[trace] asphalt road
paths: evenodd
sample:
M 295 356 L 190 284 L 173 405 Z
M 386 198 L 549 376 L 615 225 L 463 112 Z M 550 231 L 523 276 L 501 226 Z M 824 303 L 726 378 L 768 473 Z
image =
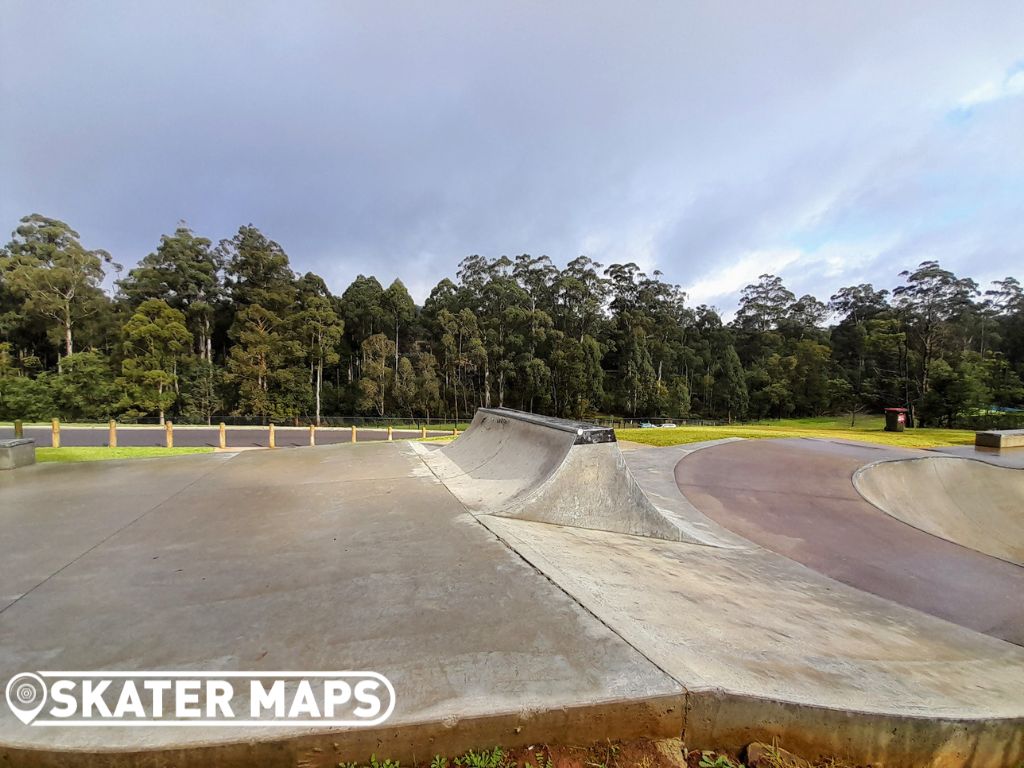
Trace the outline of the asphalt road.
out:
M 742 536 L 832 578 L 881 597 L 1019 645 L 1024 645 L 1024 613 L 1021 609 L 1021 596 L 1024 592 L 1024 568 L 931 535 L 892 518 L 863 499 L 852 485 L 852 472 L 870 461 L 898 456 L 907 457 L 929 454 L 830 441 L 788 440 L 750 440 L 712 447 L 690 454 L 676 466 L 675 479 L 684 496 L 708 517 Z
M 108 445 L 108 427 L 90 427 L 62 426 L 60 432 L 61 447 L 102 447 Z M 162 426 L 147 427 L 122 427 L 117 430 L 118 447 L 141 447 L 164 446 L 166 433 Z M 219 443 L 219 429 L 214 427 L 175 426 L 173 435 L 175 447 L 217 447 Z M 267 428 L 237 428 L 227 427 L 227 448 L 267 447 L 269 432 Z M 308 446 L 309 442 L 309 427 L 298 428 L 277 426 L 275 430 L 276 447 Z M 351 441 L 351 428 L 319 428 L 316 433 L 316 445 L 347 443 Z M 36 440 L 37 447 L 49 447 L 51 443 L 51 429 L 47 426 L 24 426 L 24 436 Z M 387 440 L 386 429 L 357 429 L 357 442 Z M 417 430 L 394 430 L 394 439 L 418 438 L 421 433 Z M 14 438 L 13 426 L 1 426 L 0 439 Z M 447 435 L 449 431 L 428 431 L 428 436 Z

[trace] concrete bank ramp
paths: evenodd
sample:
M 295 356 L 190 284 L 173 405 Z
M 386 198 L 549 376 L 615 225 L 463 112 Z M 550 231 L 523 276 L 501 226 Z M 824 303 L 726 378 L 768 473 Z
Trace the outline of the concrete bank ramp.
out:
M 491 409 L 481 408 L 477 410 L 470 428 L 454 442 L 436 451 L 423 450 L 424 461 L 444 484 L 473 513 L 679 541 L 697 542 L 647 499 L 625 464 L 612 429 L 571 421 L 538 416 L 506 408 Z
M 1001 467 L 969 459 L 950 457 L 927 457 L 870 464 L 855 472 L 854 485 L 866 500 L 893 517 L 928 533 L 966 547 L 1018 565 L 1024 565 L 1024 471 Z

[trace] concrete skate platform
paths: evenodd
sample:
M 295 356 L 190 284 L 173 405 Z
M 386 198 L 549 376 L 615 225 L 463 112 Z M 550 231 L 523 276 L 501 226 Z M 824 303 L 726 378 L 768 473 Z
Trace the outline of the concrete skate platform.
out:
M 31 439 L 0 439 L 0 470 L 8 470 L 30 465 L 35 463 L 35 441 Z
M 976 432 L 975 445 L 990 448 L 1020 448 L 1024 447 L 1024 429 L 1014 429 L 1010 430 L 999 430 Z
M 0 683 L 25 669 L 376 670 L 394 683 L 397 705 L 391 720 L 377 728 L 29 728 L 0 706 L 0 765 L 331 765 L 376 754 L 406 761 L 481 747 L 682 735 L 688 748 L 732 748 L 772 739 L 797 752 L 900 766 L 1014 765 L 1024 758 L 1024 649 L 1016 642 L 1020 566 L 927 534 L 868 504 L 853 487 L 853 471 L 890 454 L 851 458 L 849 446 L 824 443 L 808 452 L 842 461 L 806 462 L 804 474 L 821 482 L 820 500 L 837 496 L 831 481 L 888 524 L 999 564 L 991 570 L 972 562 L 941 561 L 1002 595 L 1009 607 L 965 610 L 966 598 L 950 618 L 804 563 L 781 544 L 800 535 L 778 531 L 769 547 L 717 493 L 736 484 L 734 454 L 748 457 L 747 441 L 619 452 L 613 434 L 496 409 L 478 412 L 473 427 L 452 444 L 369 444 L 70 465 L 38 465 L 0 476 Z M 747 488 L 731 487 L 740 510 L 774 494 L 799 511 L 802 484 L 787 482 L 776 462 L 777 485 L 751 477 Z M 854 523 L 831 520 L 832 499 L 818 516 L 823 527 Z M 772 463 L 771 441 L 757 441 L 763 465 Z M 911 568 L 908 583 L 932 577 Z

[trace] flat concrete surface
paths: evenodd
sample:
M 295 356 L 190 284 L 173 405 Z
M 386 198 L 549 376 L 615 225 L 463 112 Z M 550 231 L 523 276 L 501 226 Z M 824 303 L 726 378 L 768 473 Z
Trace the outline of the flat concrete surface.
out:
M 1024 649 L 897 605 L 836 582 L 763 549 L 733 550 L 486 516 L 487 526 L 662 668 L 693 692 L 719 690 L 736 695 L 846 711 L 951 718 L 1024 718 Z
M 865 501 L 852 484 L 852 476 L 861 466 L 877 460 L 917 458 L 934 454 L 838 441 L 796 439 L 744 441 L 715 447 L 691 454 L 676 466 L 675 479 L 684 496 L 707 517 L 747 539 L 850 586 L 1013 643 L 1024 644 L 1024 568 L 937 537 L 903 523 Z
M 61 447 L 100 447 L 108 445 L 108 426 L 62 425 L 60 435 Z M 118 445 L 122 447 L 152 447 L 165 445 L 165 428 L 158 426 L 133 426 L 120 426 L 117 435 Z M 174 444 L 178 447 L 215 447 L 219 445 L 219 427 L 174 425 Z M 268 447 L 268 427 L 228 427 L 226 431 L 228 448 Z M 300 447 L 309 445 L 309 427 L 290 427 L 277 425 L 275 429 L 275 442 L 278 447 Z M 317 430 L 316 439 L 318 445 L 351 443 L 351 430 L 347 427 L 322 427 Z M 37 447 L 51 447 L 51 428 L 47 426 L 26 426 L 23 431 L 26 437 L 35 439 Z M 357 442 L 387 441 L 386 428 L 357 428 Z M 394 439 L 407 439 L 420 438 L 420 430 L 393 430 Z M 14 436 L 13 426 L 0 426 L 0 438 Z M 428 436 L 450 435 L 450 431 L 428 430 Z
M 951 446 L 928 449 L 928 453 L 936 453 L 973 459 L 1000 466 L 1015 468 L 1024 468 L 1024 448 L 1013 448 L 1001 449 L 976 446 L 964 446 Z
M 397 691 L 397 706 L 384 734 L 345 733 L 346 756 L 337 753 L 338 730 L 318 738 L 306 729 L 45 729 L 25 727 L 0 706 L 0 762 L 66 764 L 52 750 L 153 750 L 237 743 L 208 757 L 223 764 L 336 764 L 339 759 L 364 759 L 384 742 L 393 756 L 432 749 L 465 748 L 561 733 L 570 739 L 604 738 L 605 732 L 677 734 L 682 716 L 682 688 L 480 525 L 429 472 L 408 444 L 377 444 L 68 465 L 40 465 L 0 477 L 0 580 L 4 597 L 0 613 L 0 679 L 37 669 L 203 669 L 207 670 L 370 669 L 388 676 Z
M 38 669 L 370 669 L 388 676 L 398 693 L 395 715 L 380 729 L 28 729 L 0 706 L 0 763 L 7 765 L 332 765 L 376 753 L 405 760 L 485 746 L 681 735 L 690 748 L 733 747 L 774 739 L 797 752 L 898 766 L 1013 766 L 1024 758 L 1024 648 L 999 638 L 1020 631 L 1020 568 L 915 530 L 869 505 L 852 489 L 852 472 L 870 460 L 922 455 L 830 441 L 720 441 L 709 444 L 628 451 L 623 466 L 649 505 L 687 537 L 678 541 L 492 514 L 498 508 L 473 508 L 473 478 L 462 478 L 465 503 L 436 478 L 416 443 L 373 444 L 33 467 L 0 476 L 0 679 Z M 951 591 L 953 620 L 868 588 L 877 580 L 917 599 L 935 598 L 934 578 Z M 928 541 L 1014 570 L 994 570 L 941 549 L 929 550 L 934 568 L 914 549 Z M 507 498 L 518 505 L 544 484 L 532 474 Z M 918 537 L 877 555 L 899 527 Z M 869 575 L 863 585 L 846 583 L 828 569 Z M 956 578 L 975 590 L 979 605 L 971 610 Z M 523 472 L 557 470 L 526 456 Z M 566 474 L 558 492 L 576 493 Z

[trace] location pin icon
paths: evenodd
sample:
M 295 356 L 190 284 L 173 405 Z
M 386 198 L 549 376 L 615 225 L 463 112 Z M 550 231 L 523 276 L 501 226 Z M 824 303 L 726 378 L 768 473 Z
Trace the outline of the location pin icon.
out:
M 27 725 L 32 722 L 45 705 L 47 698 L 47 687 L 42 678 L 32 673 L 22 673 L 10 679 L 6 687 L 6 697 L 9 708 L 22 723 Z

